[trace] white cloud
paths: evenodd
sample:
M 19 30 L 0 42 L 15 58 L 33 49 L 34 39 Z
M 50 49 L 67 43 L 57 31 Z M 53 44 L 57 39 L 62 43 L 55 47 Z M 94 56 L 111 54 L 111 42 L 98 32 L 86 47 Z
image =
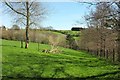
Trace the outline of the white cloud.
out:
M 79 24 L 81 25 L 74 25 L 71 27 L 79 27 L 86 28 L 88 27 L 84 24 Z

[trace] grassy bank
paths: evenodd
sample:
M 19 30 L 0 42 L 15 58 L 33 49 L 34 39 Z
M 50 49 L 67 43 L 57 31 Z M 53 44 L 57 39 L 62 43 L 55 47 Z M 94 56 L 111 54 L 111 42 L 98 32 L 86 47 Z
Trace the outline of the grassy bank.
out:
M 63 48 L 58 48 L 62 50 L 62 52 L 61 53 L 53 54 L 47 53 L 43 53 L 42 50 L 50 48 L 50 45 L 40 44 L 40 49 L 38 52 L 37 44 L 35 43 L 30 43 L 28 49 L 20 48 L 20 42 L 16 41 L 2 40 L 2 63 L 3 79 L 14 78 L 19 79 L 23 78 L 26 79 L 30 79 L 49 78 L 74 78 L 79 79 L 98 79 L 96 78 L 105 79 L 111 78 L 114 79 L 119 79 L 120 77 L 120 65 L 116 65 L 106 61 L 104 59 L 96 58 L 93 56 L 92 56 L 85 52 L 81 51 L 77 51 L 69 49 Z

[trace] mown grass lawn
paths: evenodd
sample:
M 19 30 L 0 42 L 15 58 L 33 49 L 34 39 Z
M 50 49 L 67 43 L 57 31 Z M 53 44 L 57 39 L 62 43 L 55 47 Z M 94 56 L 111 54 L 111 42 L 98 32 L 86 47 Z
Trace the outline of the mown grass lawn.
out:
M 69 49 L 63 48 L 58 48 L 62 50 L 62 52 L 60 53 L 54 54 L 46 53 L 42 53 L 42 50 L 50 48 L 50 45 L 40 44 L 40 49 L 38 52 L 37 44 L 35 43 L 30 43 L 28 49 L 20 48 L 20 42 L 18 41 L 2 40 L 2 73 L 3 79 L 7 80 L 10 78 L 21 79 L 23 80 L 28 79 L 28 80 L 32 79 L 49 78 L 68 78 L 73 80 L 74 79 L 96 79 L 98 78 L 102 80 L 105 79 L 120 79 L 120 65 L 111 63 L 103 59 L 94 57 L 95 56 L 90 55 L 86 52 L 81 51 L 77 51 Z

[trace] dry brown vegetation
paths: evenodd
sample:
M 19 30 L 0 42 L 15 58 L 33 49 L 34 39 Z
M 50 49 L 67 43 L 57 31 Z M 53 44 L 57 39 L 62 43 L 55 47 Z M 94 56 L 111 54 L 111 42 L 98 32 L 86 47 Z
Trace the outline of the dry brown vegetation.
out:
M 30 40 L 31 42 L 35 42 L 43 44 L 49 44 L 56 47 L 57 46 L 67 47 L 66 46 L 66 37 L 65 39 L 66 36 L 62 34 L 55 34 L 54 32 L 50 31 L 46 31 L 34 30 L 30 30 L 29 33 Z M 4 30 L 3 28 L 2 33 L 2 39 L 12 40 L 25 41 L 25 31 L 23 30 L 12 30 L 14 29 Z
M 85 17 L 87 23 L 89 28 L 88 29 L 83 31 L 82 34 L 80 43 L 81 48 L 86 50 L 99 56 L 102 57 L 108 58 L 113 61 L 119 61 L 120 63 L 120 12 L 119 14 L 120 8 L 120 1 L 118 2 L 112 2 L 114 3 L 108 2 L 109 3 L 103 2 L 99 2 L 96 4 L 95 4 L 96 6 L 94 10 L 90 10 L 92 11 L 87 15 Z M 93 5 L 92 2 L 91 5 Z
M 101 29 L 89 28 L 90 29 L 83 30 L 81 33 L 81 37 L 79 41 L 79 45 L 80 49 L 85 50 L 94 54 L 95 55 L 102 57 L 108 58 L 114 61 L 116 61 L 117 57 L 117 44 L 116 42 L 117 34 L 114 30 L 103 28 L 105 29 Z

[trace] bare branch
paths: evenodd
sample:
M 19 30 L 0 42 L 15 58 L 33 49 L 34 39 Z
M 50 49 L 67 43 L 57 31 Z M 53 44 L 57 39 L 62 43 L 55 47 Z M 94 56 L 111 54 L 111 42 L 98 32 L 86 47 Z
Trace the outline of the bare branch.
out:
M 16 10 L 6 2 L 4 3 L 12 10 L 18 14 L 22 15 L 26 17 L 26 15 L 20 12 L 19 12 Z
M 30 4 L 29 9 L 30 9 L 34 2 L 30 2 L 32 3 Z

